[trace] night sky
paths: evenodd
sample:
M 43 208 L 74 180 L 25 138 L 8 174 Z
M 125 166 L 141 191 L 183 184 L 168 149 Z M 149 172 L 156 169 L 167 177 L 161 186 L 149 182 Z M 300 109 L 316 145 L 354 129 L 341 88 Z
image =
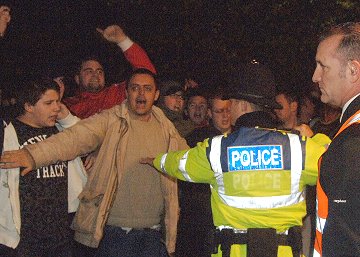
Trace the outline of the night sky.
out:
M 311 84 L 311 73 L 314 66 L 314 55 L 316 48 L 316 33 L 326 24 L 360 19 L 359 0 L 348 0 L 266 1 L 262 0 L 242 1 L 227 1 L 183 0 L 165 1 L 121 0 L 103 1 L 98 0 L 88 1 L 50 1 L 14 0 L 11 24 L 2 45 L 1 58 L 5 60 L 1 67 L 2 81 L 1 87 L 5 90 L 16 88 L 16 80 L 29 74 L 36 76 L 47 72 L 71 74 L 72 68 L 80 57 L 86 55 L 98 55 L 104 61 L 108 83 L 123 79 L 125 71 L 129 68 L 121 52 L 117 47 L 103 40 L 96 31 L 96 27 L 104 28 L 108 25 L 116 23 L 122 26 L 128 35 L 145 49 L 161 74 L 168 74 L 176 78 L 191 77 L 206 85 L 224 80 L 228 66 L 235 62 L 254 58 L 269 65 L 277 77 L 278 83 L 305 86 Z

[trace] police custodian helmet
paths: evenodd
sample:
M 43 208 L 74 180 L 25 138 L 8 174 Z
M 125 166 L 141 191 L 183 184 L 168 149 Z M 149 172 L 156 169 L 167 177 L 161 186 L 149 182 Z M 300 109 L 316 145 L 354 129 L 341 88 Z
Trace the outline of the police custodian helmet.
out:
M 283 108 L 275 101 L 276 86 L 274 77 L 272 73 L 268 67 L 254 60 L 250 62 L 243 64 L 239 64 L 234 67 L 232 67 L 232 71 L 228 77 L 228 87 L 231 91 L 230 98 L 240 99 L 271 109 L 279 109 Z

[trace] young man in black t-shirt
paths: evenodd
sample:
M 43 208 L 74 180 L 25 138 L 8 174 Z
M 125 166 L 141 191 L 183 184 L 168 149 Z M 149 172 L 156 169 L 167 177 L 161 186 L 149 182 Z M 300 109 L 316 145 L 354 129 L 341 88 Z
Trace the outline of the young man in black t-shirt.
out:
M 51 165 L 42 167 L 25 176 L 18 176 L 18 193 L 18 197 L 13 198 L 10 194 L 9 203 L 5 202 L 5 210 L 7 204 L 12 206 L 10 215 L 14 217 L 20 215 L 20 224 L 16 224 L 16 218 L 14 218 L 14 223 L 13 227 L 17 227 L 17 238 L 20 237 L 20 241 L 12 238 L 4 233 L 0 237 L 0 256 L 27 257 L 71 257 L 70 240 L 70 233 L 67 214 L 68 210 L 68 162 L 58 162 Z M 15 133 L 5 133 L 5 141 L 16 140 L 21 148 L 29 144 L 35 144 L 45 139 L 58 132 L 55 123 L 60 111 L 60 96 L 59 88 L 54 81 L 43 81 L 27 83 L 19 94 L 17 101 L 19 109 L 19 116 L 8 126 L 13 126 Z M 18 200 L 20 205 L 17 210 L 13 208 Z M 4 217 L 7 215 L 3 210 L 0 214 Z M 7 181 L 10 188 L 13 182 Z

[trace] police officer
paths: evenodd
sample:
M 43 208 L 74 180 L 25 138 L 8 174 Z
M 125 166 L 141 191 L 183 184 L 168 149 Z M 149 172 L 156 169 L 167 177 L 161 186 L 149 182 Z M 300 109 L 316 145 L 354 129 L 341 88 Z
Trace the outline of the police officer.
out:
M 261 127 L 274 128 L 278 126 L 278 122 L 270 112 L 274 109 L 281 109 L 282 107 L 275 100 L 275 82 L 273 74 L 267 66 L 253 59 L 251 62 L 245 63 L 240 63 L 233 65 L 227 80 L 228 81 L 227 94 L 232 104 L 231 109 L 231 114 L 232 124 L 236 129 L 243 126 L 250 127 L 260 126 Z
M 300 256 L 301 250 L 301 232 L 302 220 L 306 213 L 306 208 L 304 196 L 304 189 L 306 185 L 315 185 L 317 176 L 317 162 L 330 140 L 324 135 L 318 134 L 311 138 L 275 130 L 249 126 L 243 126 L 228 136 L 221 135 L 208 139 L 189 150 L 168 153 L 152 158 L 145 158 L 141 162 L 153 165 L 160 171 L 184 181 L 199 183 L 209 183 L 211 190 L 211 201 L 214 225 L 218 228 L 213 234 L 211 245 L 213 256 L 262 257 L 282 256 L 283 257 Z M 259 102 L 267 105 L 272 109 L 275 104 L 270 97 L 253 94 L 246 99 L 258 98 Z M 264 79 L 259 81 L 259 85 L 269 81 Z

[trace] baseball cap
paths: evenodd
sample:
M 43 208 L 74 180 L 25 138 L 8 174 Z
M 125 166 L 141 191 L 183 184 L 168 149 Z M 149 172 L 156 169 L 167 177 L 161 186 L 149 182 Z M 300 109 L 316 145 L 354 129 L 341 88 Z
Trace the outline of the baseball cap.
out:
M 161 96 L 168 96 L 176 93 L 177 92 L 181 91 L 182 92 L 184 91 L 182 86 L 179 82 L 172 80 L 163 80 L 159 82 L 160 92 Z

